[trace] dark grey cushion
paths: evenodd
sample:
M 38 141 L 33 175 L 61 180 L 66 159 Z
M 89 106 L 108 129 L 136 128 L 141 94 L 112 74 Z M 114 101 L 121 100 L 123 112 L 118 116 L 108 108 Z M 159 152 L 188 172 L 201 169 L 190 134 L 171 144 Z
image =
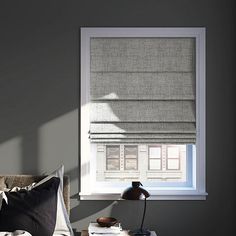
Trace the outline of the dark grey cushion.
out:
M 56 222 L 57 202 L 57 193 L 60 181 L 59 178 L 53 177 L 44 183 L 36 187 L 29 191 L 23 190 L 18 191 L 20 192 L 6 192 L 8 200 L 8 204 L 6 204 L 4 200 L 0 214 L 0 231 L 14 231 L 19 229 L 28 231 L 30 233 L 34 236 L 52 236 L 53 234 Z
M 27 175 L 0 175 L 0 179 L 1 177 L 4 179 L 5 183 L 4 182 L 4 187 L 11 188 L 16 187 L 14 186 L 23 187 L 28 186 L 34 182 L 38 182 L 47 176 Z M 63 179 L 63 194 L 65 205 L 69 216 L 70 210 L 70 183 L 69 176 L 64 176 Z M 6 183 L 6 187 L 5 185 Z

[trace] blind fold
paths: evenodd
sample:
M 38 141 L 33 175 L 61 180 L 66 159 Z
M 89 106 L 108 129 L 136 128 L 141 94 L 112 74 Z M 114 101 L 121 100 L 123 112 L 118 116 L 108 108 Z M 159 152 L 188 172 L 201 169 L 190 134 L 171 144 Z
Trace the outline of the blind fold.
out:
M 90 96 L 91 100 L 90 109 L 90 137 L 92 142 L 103 142 L 168 143 L 195 143 L 196 135 L 195 94 L 195 40 L 192 38 L 92 38 L 90 48 L 90 61 L 91 65 L 90 78 Z

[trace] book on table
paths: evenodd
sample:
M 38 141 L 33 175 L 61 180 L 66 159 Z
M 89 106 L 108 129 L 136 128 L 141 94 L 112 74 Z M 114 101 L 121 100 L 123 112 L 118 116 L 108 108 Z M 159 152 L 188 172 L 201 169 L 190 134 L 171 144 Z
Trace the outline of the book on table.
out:
M 122 230 L 120 223 L 115 224 L 114 226 L 108 227 L 102 227 L 97 223 L 92 222 L 89 224 L 88 231 L 89 235 L 92 236 L 102 236 L 100 235 L 109 236 L 116 236 L 120 234 L 121 234 Z

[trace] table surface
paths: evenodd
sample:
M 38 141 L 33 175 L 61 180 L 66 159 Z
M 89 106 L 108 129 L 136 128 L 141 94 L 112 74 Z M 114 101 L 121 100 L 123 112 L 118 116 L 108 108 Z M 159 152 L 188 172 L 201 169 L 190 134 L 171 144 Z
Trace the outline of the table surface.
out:
M 129 231 L 130 230 L 122 230 L 120 235 L 125 236 L 130 236 Z M 89 230 L 82 230 L 81 235 L 82 236 L 89 236 L 88 231 Z M 150 236 L 157 236 L 157 235 L 155 231 L 151 231 L 150 230 L 151 234 Z

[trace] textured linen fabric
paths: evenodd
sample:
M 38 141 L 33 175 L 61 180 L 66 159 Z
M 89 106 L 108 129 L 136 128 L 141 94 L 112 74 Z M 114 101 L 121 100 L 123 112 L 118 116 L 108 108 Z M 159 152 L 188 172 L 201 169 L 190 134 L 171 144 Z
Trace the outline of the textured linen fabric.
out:
M 90 96 L 91 100 L 90 107 L 90 138 L 92 142 L 134 142 L 145 143 L 149 142 L 166 143 L 195 143 L 196 135 L 196 115 L 195 92 L 196 88 L 195 81 L 195 38 L 107 38 L 92 38 L 90 44 Z
M 122 120 L 124 122 L 195 122 L 195 115 L 194 102 L 190 101 L 167 101 L 169 102 L 161 101 L 124 101 L 102 101 L 100 102 L 95 102 L 91 104 L 92 113 L 91 116 L 91 122 L 118 122 Z
M 170 122 L 157 122 L 139 123 L 135 122 L 129 123 L 123 123 L 118 122 L 114 123 L 91 123 L 90 130 L 92 134 L 100 133 L 109 134 L 113 134 L 119 133 L 117 134 L 128 133 L 137 133 L 135 134 L 142 133 L 146 134 L 151 133 L 171 133 L 175 134 L 180 132 L 183 133 L 190 133 L 195 134 L 195 127 L 194 123 L 188 123 L 180 122 L 176 123 Z
M 189 72 L 194 70 L 193 62 L 194 60 L 193 54 L 194 44 L 194 40 L 190 38 L 93 38 L 91 41 L 91 71 L 94 72 L 120 72 L 166 72 Z
M 5 182 L 5 178 L 4 177 L 0 177 L 0 191 L 1 191 L 5 188 L 6 188 Z
M 174 72 L 172 73 L 167 72 L 165 73 L 120 73 L 122 72 L 115 73 L 111 73 L 100 72 L 96 73 L 91 73 L 91 99 L 94 100 L 110 99 L 113 100 L 140 100 L 138 99 L 146 100 L 144 99 L 151 100 L 194 100 L 195 98 L 195 78 L 191 72 L 181 73 Z

